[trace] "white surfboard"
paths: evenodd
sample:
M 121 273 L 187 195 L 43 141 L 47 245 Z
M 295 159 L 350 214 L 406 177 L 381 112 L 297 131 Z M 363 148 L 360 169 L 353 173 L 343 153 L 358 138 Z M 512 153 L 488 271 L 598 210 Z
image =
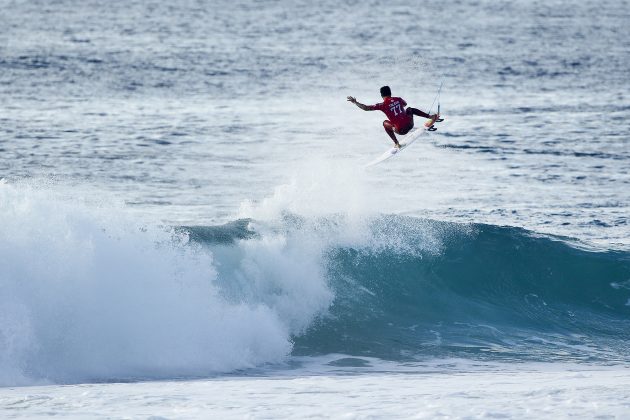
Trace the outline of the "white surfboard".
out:
M 422 136 L 428 132 L 428 128 L 423 125 L 422 128 L 413 128 L 409 133 L 405 135 L 404 140 L 400 142 L 400 148 L 392 147 L 380 156 L 372 161 L 365 165 L 365 167 L 370 167 L 378 164 L 398 154 Z

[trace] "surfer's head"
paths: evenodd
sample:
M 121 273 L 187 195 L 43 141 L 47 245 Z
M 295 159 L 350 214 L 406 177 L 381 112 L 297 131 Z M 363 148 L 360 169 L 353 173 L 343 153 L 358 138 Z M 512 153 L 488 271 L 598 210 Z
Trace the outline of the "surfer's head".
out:
M 392 96 L 391 95 L 391 90 L 389 86 L 384 86 L 380 88 L 380 93 L 383 98 Z

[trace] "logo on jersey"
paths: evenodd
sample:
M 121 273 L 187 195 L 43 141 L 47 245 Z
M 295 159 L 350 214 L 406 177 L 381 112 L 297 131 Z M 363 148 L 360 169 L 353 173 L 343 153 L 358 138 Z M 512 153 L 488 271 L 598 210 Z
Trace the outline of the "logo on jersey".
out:
M 389 104 L 390 109 L 394 114 L 394 116 L 398 116 L 399 114 L 403 113 L 403 110 L 401 105 L 399 101 L 396 101 Z

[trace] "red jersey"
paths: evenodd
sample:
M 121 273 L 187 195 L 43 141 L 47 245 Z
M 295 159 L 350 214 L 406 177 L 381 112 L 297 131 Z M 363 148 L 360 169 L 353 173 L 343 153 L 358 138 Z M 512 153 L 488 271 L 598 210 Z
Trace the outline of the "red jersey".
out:
M 395 126 L 397 130 L 403 130 L 413 124 L 413 117 L 406 113 L 404 108 L 407 104 L 401 97 L 386 97 L 382 103 L 369 106 L 369 110 L 379 110 L 385 113 L 389 121 Z

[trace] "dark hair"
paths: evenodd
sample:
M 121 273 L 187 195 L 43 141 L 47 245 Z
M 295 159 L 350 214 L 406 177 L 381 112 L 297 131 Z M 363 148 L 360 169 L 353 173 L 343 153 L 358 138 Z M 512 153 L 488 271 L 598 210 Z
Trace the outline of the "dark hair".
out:
M 380 92 L 382 97 L 392 96 L 391 95 L 391 90 L 389 86 L 384 86 L 380 88 Z

